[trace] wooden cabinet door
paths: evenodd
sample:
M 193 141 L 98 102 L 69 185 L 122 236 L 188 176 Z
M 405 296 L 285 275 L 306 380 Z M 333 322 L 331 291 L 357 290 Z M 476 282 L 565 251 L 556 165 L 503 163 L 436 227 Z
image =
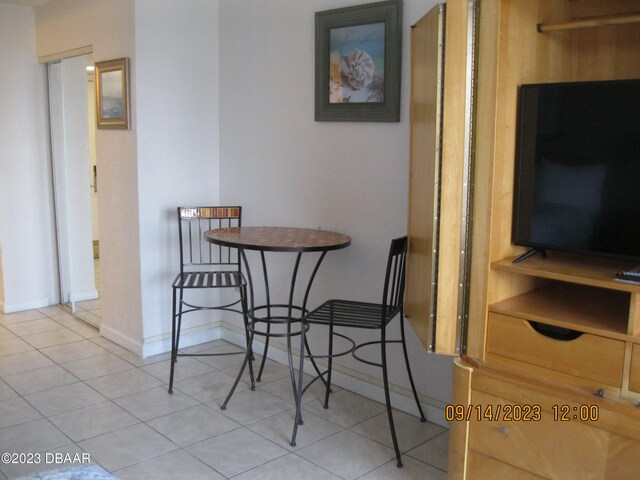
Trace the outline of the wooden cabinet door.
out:
M 473 81 L 473 35 L 474 3 L 466 0 L 449 0 L 446 5 L 438 5 L 416 23 L 412 30 L 411 133 L 411 150 L 408 229 L 409 233 L 409 247 L 405 309 L 411 324 L 427 350 L 445 354 L 458 354 L 462 351 L 467 285 L 467 241 L 470 236 L 467 227 L 470 223 L 467 214 L 470 195 L 471 149 L 471 114 Z
M 411 129 L 409 203 L 409 246 L 405 310 L 414 329 L 426 348 L 433 350 L 434 342 L 433 320 L 435 316 L 435 309 L 438 219 L 441 148 L 442 83 L 444 28 L 444 5 L 437 5 L 413 26 L 411 36 L 412 67 L 411 72 Z

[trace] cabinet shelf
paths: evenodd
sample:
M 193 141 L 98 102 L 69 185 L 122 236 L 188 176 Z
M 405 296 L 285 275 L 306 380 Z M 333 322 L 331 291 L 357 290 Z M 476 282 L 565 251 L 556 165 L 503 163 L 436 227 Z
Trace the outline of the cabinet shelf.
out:
M 613 15 L 593 17 L 573 20 L 557 23 L 537 23 L 537 30 L 539 33 L 563 30 L 597 27 L 616 25 L 621 25 L 635 23 L 640 23 L 640 14 L 635 14 Z
M 625 292 L 596 288 L 589 286 L 557 282 L 552 284 L 500 302 L 490 305 L 489 310 L 493 312 L 518 317 L 526 320 L 538 322 L 587 333 L 590 333 L 626 341 L 629 316 L 629 294 Z
M 515 258 L 505 259 L 491 263 L 491 269 L 524 275 L 549 279 L 619 291 L 640 294 L 640 286 L 615 280 L 615 273 L 633 268 L 634 264 L 629 262 L 580 256 L 550 252 L 546 258 L 538 257 L 531 257 L 518 264 L 511 263 Z

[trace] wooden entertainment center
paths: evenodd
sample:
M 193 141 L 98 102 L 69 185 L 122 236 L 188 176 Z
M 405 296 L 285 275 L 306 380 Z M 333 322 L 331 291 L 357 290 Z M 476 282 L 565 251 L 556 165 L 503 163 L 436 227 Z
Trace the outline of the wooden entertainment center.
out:
M 466 64 L 455 54 L 461 49 L 471 55 L 471 45 L 451 36 L 453 31 L 466 32 L 471 1 L 451 0 L 446 3 L 441 136 L 441 169 L 431 176 L 440 197 L 426 212 L 419 202 L 434 198 L 434 185 L 424 185 L 424 162 L 436 169 L 430 156 L 423 156 L 421 138 L 433 136 L 433 125 L 416 117 L 424 101 L 420 89 L 433 88 L 420 76 L 423 69 L 420 43 L 427 17 L 417 23 L 413 33 L 412 62 L 412 149 L 409 212 L 410 249 L 408 266 L 407 315 L 428 350 L 457 356 L 454 362 L 454 387 L 449 452 L 449 479 L 640 479 L 640 285 L 615 281 L 615 272 L 636 266 L 627 262 L 551 252 L 545 258 L 536 255 L 516 264 L 511 262 L 526 250 L 511 243 L 514 182 L 517 94 L 520 84 L 640 78 L 640 0 L 479 0 L 475 23 L 475 89 L 473 93 L 473 188 L 467 215 L 461 205 L 446 203 L 446 195 L 464 196 L 464 167 L 455 167 L 463 153 L 446 144 L 470 121 L 450 97 L 460 94 Z M 460 237 L 460 218 L 470 217 L 469 266 L 457 258 L 466 245 Z M 466 341 L 457 344 L 454 332 L 462 328 Z M 459 298 L 460 285 L 466 285 L 466 303 Z M 468 318 L 466 328 L 459 326 L 462 313 Z M 436 326 L 427 318 L 435 312 Z M 439 217 L 437 227 L 429 212 Z M 435 257 L 425 259 L 430 248 Z

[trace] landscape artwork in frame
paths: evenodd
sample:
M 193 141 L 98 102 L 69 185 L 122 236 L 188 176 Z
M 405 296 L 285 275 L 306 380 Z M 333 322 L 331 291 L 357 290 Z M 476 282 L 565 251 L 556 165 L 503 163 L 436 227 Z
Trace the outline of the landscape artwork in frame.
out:
M 316 74 L 315 117 L 316 121 L 353 121 L 392 122 L 399 121 L 402 0 L 386 1 L 331 10 L 316 13 Z
M 120 59 L 95 63 L 97 128 L 106 129 L 129 129 L 128 88 L 128 58 Z

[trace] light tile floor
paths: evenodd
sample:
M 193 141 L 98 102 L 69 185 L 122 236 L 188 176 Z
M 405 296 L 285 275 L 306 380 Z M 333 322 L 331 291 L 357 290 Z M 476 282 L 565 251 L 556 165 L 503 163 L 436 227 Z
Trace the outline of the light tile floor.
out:
M 263 380 L 252 393 L 245 382 L 240 384 L 226 411 L 219 409 L 242 359 L 240 355 L 220 357 L 183 357 L 178 361 L 173 396 L 167 393 L 169 362 L 167 354 L 144 359 L 99 336 L 98 330 L 57 307 L 0 315 L 0 453 L 40 453 L 40 464 L 0 464 L 0 479 L 12 479 L 31 472 L 51 469 L 61 465 L 45 462 L 53 457 L 73 459 L 76 454 L 88 453 L 92 461 L 122 479 L 262 479 L 366 479 L 446 479 L 448 430 L 398 411 L 394 412 L 405 467 L 397 469 L 383 405 L 339 388 L 332 395 L 330 410 L 322 409 L 319 387 L 310 389 L 304 396 L 304 424 L 300 428 L 296 448 L 288 445 L 294 409 L 287 367 L 268 361 Z M 221 340 L 192 348 L 200 352 L 228 350 L 231 346 Z
M 100 297 L 101 299 L 101 281 L 100 258 L 94 258 L 94 266 L 95 286 L 98 293 L 98 298 L 92 300 L 88 300 L 76 302 L 76 309 L 75 316 L 84 320 L 94 326 L 99 328 L 102 318 L 102 311 Z
M 102 319 L 102 313 L 101 302 L 99 298 L 92 300 L 87 300 L 76 303 L 76 309 L 75 316 L 85 321 L 98 328 L 100 326 Z

